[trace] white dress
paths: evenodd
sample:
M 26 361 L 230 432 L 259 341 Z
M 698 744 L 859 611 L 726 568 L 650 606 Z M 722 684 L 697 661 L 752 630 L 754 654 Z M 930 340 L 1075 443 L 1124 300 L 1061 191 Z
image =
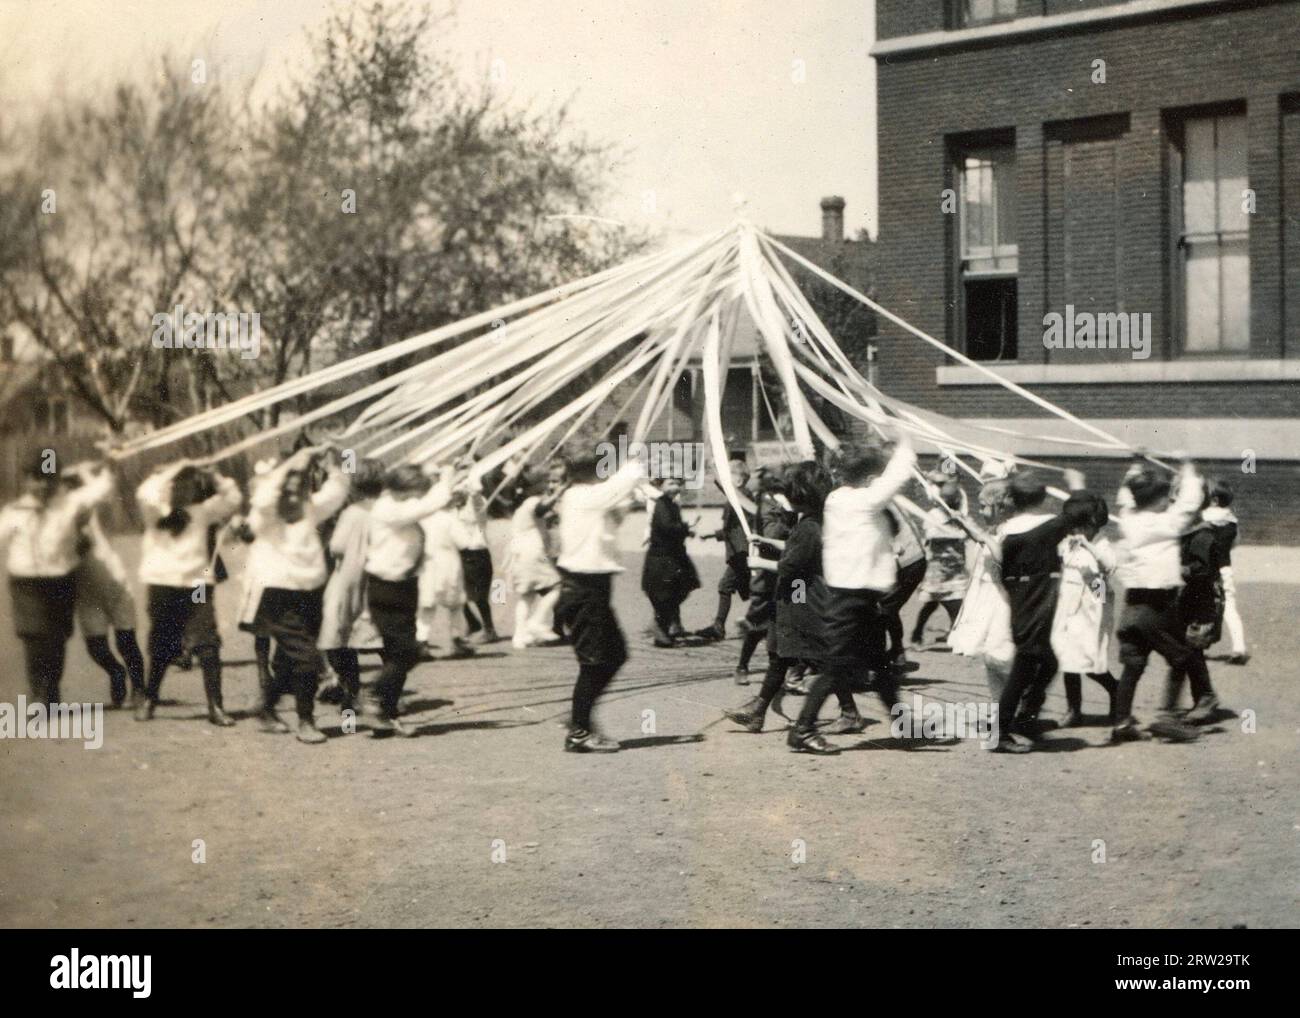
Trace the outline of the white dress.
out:
M 1001 582 L 1000 565 L 984 544 L 980 544 L 971 573 L 971 579 L 958 616 L 948 636 L 948 644 L 953 653 L 982 659 L 996 666 L 1009 667 L 1014 658 L 1015 649 L 1012 637 L 1009 602 Z M 1000 528 L 991 536 L 995 545 L 1000 545 Z
M 515 592 L 519 594 L 544 591 L 556 585 L 560 578 L 549 554 L 548 536 L 543 520 L 537 517 L 535 510 L 539 501 L 539 496 L 530 496 L 517 508 L 512 517 L 511 534 L 508 551 L 507 568 Z
M 1109 672 L 1110 634 L 1114 625 L 1112 577 L 1116 562 L 1115 553 L 1109 542 L 1102 538 L 1093 543 L 1096 555 L 1085 546 L 1081 538 L 1073 535 L 1064 539 L 1059 546 L 1062 564 L 1059 593 L 1051 633 L 1051 644 L 1062 672 L 1085 674 L 1099 674 Z
M 466 602 L 466 597 L 462 563 L 457 542 L 458 522 L 454 510 L 447 508 L 436 512 L 422 519 L 420 525 L 424 534 L 424 557 L 419 576 L 419 604 L 421 608 L 445 607 L 459 610 Z

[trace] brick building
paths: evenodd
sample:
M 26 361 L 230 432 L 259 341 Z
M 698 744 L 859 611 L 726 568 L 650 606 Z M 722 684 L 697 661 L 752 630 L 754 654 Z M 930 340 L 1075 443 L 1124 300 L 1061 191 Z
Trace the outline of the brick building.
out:
M 874 283 L 882 303 L 925 331 L 1066 409 L 1137 445 L 1187 451 L 1235 481 L 1246 540 L 1295 540 L 1294 507 L 1300 496 L 1300 3 L 1236 0 L 876 0 L 880 217 Z M 971 422 L 1016 429 L 1015 451 L 1065 461 L 1053 437 L 1087 437 L 891 325 L 880 324 L 880 385 L 897 396 Z M 1111 491 L 1123 463 L 1113 458 L 1084 464 L 1097 487 Z M 1080 343 L 1071 349 L 1049 330 L 1053 314 Z M 1105 315 L 1113 346 L 1095 347 Z

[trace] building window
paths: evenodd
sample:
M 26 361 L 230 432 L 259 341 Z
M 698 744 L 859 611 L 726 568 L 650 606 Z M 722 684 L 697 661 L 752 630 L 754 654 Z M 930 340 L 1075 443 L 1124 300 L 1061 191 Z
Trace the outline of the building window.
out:
M 1177 244 L 1178 274 L 1182 289 L 1180 323 L 1182 349 L 1189 353 L 1240 353 L 1249 350 L 1250 302 L 1249 215 L 1244 208 L 1248 189 L 1246 119 L 1242 111 L 1185 117 L 1174 134 L 1181 164 L 1180 178 L 1176 181 L 1181 191 Z
M 1016 18 L 1018 0 L 951 0 L 951 25 L 956 28 L 973 27 Z
M 1015 202 L 1015 153 L 1013 144 L 998 144 L 966 149 L 958 153 L 955 162 L 959 196 L 959 266 L 963 347 L 967 356 L 977 360 L 1015 360 L 1017 351 L 1016 317 L 1018 260 Z

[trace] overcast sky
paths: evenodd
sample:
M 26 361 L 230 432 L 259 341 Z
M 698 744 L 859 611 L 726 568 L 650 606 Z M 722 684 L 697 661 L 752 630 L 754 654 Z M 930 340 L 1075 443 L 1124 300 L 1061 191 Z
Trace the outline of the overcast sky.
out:
M 475 78 L 494 68 L 499 86 L 520 99 L 572 100 L 573 119 L 585 132 L 624 147 L 628 155 L 606 215 L 653 227 L 671 236 L 717 228 L 733 217 L 733 195 L 744 195 L 750 218 L 781 233 L 817 234 L 820 228 L 819 197 L 834 193 L 847 198 L 846 230 L 876 229 L 874 66 L 866 54 L 874 34 L 874 0 L 459 0 L 453 29 L 439 41 Z M 0 0 L 0 93 L 6 106 L 30 107 L 55 90 L 84 88 L 122 73 L 138 73 L 162 49 L 187 62 L 198 55 L 241 82 L 260 64 L 262 82 L 272 82 L 304 54 L 304 31 L 320 22 L 331 0 Z

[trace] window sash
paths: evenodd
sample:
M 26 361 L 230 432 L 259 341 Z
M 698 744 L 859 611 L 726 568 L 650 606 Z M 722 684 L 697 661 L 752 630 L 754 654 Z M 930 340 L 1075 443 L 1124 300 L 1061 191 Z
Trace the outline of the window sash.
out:
M 958 164 L 961 258 L 969 262 L 1014 260 L 1018 255 L 1015 214 L 1014 151 L 1010 146 L 970 152 L 959 158 Z M 1003 271 L 1009 271 L 1005 266 L 998 266 Z
M 956 0 L 955 7 L 957 27 L 971 27 L 1014 18 L 1017 13 L 1017 0 Z
M 1246 169 L 1246 116 L 1237 113 L 1190 117 L 1183 124 L 1181 218 L 1178 241 L 1181 262 L 1182 302 L 1182 347 L 1185 353 L 1248 352 L 1250 339 L 1250 288 L 1249 217 L 1242 207 L 1243 193 L 1249 184 Z

